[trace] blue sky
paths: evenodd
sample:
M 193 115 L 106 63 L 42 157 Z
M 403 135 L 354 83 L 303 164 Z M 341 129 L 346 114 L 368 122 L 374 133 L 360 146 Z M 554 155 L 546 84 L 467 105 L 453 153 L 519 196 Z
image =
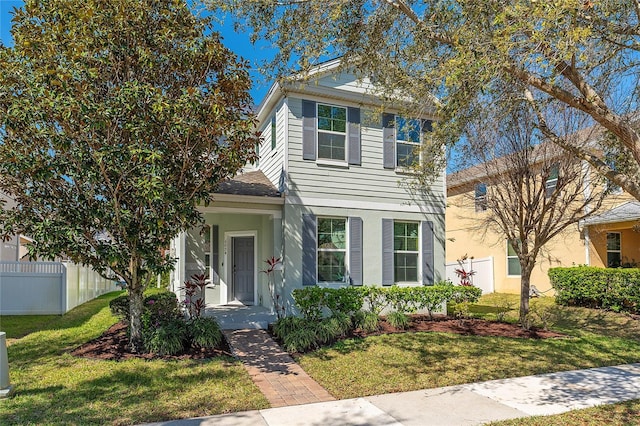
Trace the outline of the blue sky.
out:
M 256 104 L 261 102 L 272 82 L 272 78 L 259 73 L 258 68 L 260 61 L 271 58 L 274 51 L 268 47 L 266 43 L 259 43 L 255 46 L 250 43 L 249 38 L 249 33 L 237 33 L 234 31 L 231 19 L 223 16 L 217 16 L 218 20 L 222 21 L 222 25 L 213 28 L 221 33 L 225 45 L 237 54 L 250 62 L 251 72 L 253 83 L 251 94 Z M 12 12 L 15 7 L 21 7 L 24 3 L 19 0 L 0 0 L 0 40 L 6 45 L 11 45 L 13 44 L 10 32 Z

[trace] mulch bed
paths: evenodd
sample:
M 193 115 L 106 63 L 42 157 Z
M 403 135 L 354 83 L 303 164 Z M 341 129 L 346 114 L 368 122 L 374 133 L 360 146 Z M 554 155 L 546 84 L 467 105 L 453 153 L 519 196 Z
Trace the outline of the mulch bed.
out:
M 379 331 L 371 333 L 366 333 L 359 330 L 354 331 L 354 335 L 358 337 L 365 337 L 369 335 L 375 335 L 408 332 L 439 332 L 459 334 L 464 335 L 487 336 L 514 338 L 530 338 L 535 339 L 558 338 L 566 338 L 567 336 L 563 334 L 546 330 L 532 328 L 526 331 L 516 324 L 505 323 L 480 319 L 457 319 L 442 315 L 435 315 L 432 321 L 428 315 L 415 314 L 410 316 L 409 328 L 405 330 L 399 330 L 393 327 L 382 317 Z
M 123 322 L 119 322 L 110 327 L 104 334 L 97 338 L 80 346 L 71 352 L 73 356 L 95 359 L 120 361 L 128 359 L 137 358 L 150 360 L 154 359 L 169 360 L 204 360 L 217 357 L 226 356 L 232 356 L 231 351 L 224 338 L 221 349 L 195 349 L 191 348 L 183 354 L 177 355 L 140 354 L 131 352 L 128 347 L 128 338 L 126 330 L 127 325 Z
M 461 320 L 443 316 L 436 316 L 431 321 L 427 315 L 412 315 L 408 330 L 399 330 L 394 328 L 383 317 L 380 323 L 380 329 L 372 333 L 366 333 L 361 330 L 354 331 L 353 337 L 364 337 L 372 335 L 413 332 L 440 332 L 480 336 L 491 336 L 513 338 L 531 338 L 535 339 L 558 338 L 568 337 L 560 333 L 538 329 L 524 330 L 518 325 L 478 319 L 465 319 Z M 125 323 L 119 322 L 111 327 L 101 336 L 79 347 L 71 352 L 73 356 L 105 360 L 123 360 L 135 358 L 147 359 L 180 360 L 203 360 L 223 356 L 231 356 L 231 351 L 223 338 L 223 349 L 204 349 L 200 350 L 192 349 L 180 355 L 170 356 L 162 356 L 154 354 L 140 354 L 130 352 L 127 346 L 128 342 Z

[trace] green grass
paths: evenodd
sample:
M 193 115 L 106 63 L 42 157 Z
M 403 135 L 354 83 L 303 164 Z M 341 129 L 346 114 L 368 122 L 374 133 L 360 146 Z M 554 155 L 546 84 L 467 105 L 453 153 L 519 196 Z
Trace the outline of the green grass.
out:
M 11 382 L 17 390 L 13 398 L 0 402 L 0 424 L 132 424 L 263 408 L 268 406 L 267 401 L 251 381 L 241 364 L 230 358 L 221 358 L 204 362 L 186 361 L 154 361 L 132 360 L 118 362 L 83 359 L 70 356 L 68 351 L 98 336 L 117 320 L 109 312 L 108 301 L 122 293 L 110 293 L 80 306 L 65 315 L 45 320 L 41 331 L 33 332 L 12 341 L 8 348 Z M 25 325 L 14 319 L 7 321 L 3 317 L 3 326 L 17 337 L 33 329 L 34 319 L 25 318 Z
M 596 367 L 636 362 L 640 361 L 640 322 L 622 314 L 578 308 L 566 308 L 553 305 L 553 298 L 547 297 L 535 303 L 547 305 L 557 316 L 557 322 L 553 329 L 567 334 L 569 338 L 540 340 L 469 336 L 439 333 L 394 334 L 342 341 L 330 347 L 301 356 L 298 361 L 307 372 L 337 398 L 346 398 L 392 392 L 413 390 L 558 371 Z M 470 310 L 481 316 L 494 316 L 494 294 L 490 298 L 484 298 Z M 515 312 L 510 312 L 507 319 L 513 321 L 517 316 Z
M 636 425 L 640 423 L 640 399 L 627 402 L 596 407 L 568 412 L 563 414 L 550 416 L 540 416 L 517 419 L 490 423 L 494 426 L 564 426 L 568 425 L 597 426 L 605 425 L 616 426 Z

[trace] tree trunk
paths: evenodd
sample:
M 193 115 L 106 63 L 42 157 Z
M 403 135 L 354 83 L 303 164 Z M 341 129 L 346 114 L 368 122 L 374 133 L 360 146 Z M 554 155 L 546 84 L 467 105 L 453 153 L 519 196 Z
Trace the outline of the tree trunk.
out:
M 527 317 L 529 312 L 530 288 L 530 280 L 533 267 L 527 264 L 523 265 L 521 264 L 521 284 L 520 303 L 519 320 L 521 325 L 523 329 L 527 330 L 529 327 L 529 323 Z
M 139 259 L 134 256 L 131 260 L 130 265 L 130 271 L 131 281 L 128 285 L 129 290 L 130 338 L 129 344 L 132 352 L 137 353 L 141 353 L 145 352 L 142 336 L 142 320 L 141 322 L 143 311 L 143 287 L 138 272 L 140 262 Z

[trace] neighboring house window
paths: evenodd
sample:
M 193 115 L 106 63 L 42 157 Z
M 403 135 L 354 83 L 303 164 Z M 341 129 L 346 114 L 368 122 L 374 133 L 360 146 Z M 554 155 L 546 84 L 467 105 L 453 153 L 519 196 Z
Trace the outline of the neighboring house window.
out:
M 276 118 L 275 114 L 274 114 L 271 119 L 271 148 L 273 151 L 276 147 Z
M 621 266 L 621 234 L 618 232 L 607 233 L 607 267 L 616 268 Z
M 345 282 L 347 244 L 346 241 L 346 218 L 333 218 L 319 217 L 317 220 L 317 282 Z
M 507 241 L 507 270 L 508 276 L 521 276 L 521 268 L 518 256 L 513 247 L 512 242 Z
M 416 222 L 404 222 L 394 221 L 394 282 L 418 282 L 419 249 L 419 224 Z
M 332 106 L 323 104 L 317 104 L 317 110 L 318 124 L 317 122 L 318 135 L 317 139 L 318 143 L 318 158 L 325 159 L 342 161 L 346 161 L 346 151 L 345 146 L 347 122 L 347 109 L 343 107 Z
M 475 184 L 475 212 L 487 211 L 487 189 L 486 184 L 482 183 Z
M 549 174 L 545 183 L 545 189 L 546 197 L 550 197 L 555 190 L 557 185 L 559 173 L 559 165 L 552 165 L 550 169 Z
M 410 167 L 418 163 L 420 154 L 419 148 L 421 143 L 421 121 L 417 119 L 407 119 L 397 115 L 395 119 L 396 139 L 396 163 L 397 167 Z

